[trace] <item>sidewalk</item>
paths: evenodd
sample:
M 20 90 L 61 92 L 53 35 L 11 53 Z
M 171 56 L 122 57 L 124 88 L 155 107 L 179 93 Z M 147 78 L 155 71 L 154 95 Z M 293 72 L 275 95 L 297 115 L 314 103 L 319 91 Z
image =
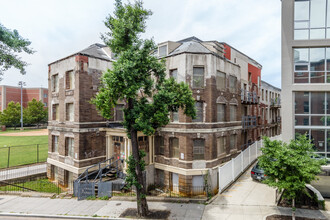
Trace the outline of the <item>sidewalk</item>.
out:
M 115 201 L 111 200 L 107 201 L 97 200 L 93 201 L 89 200 L 78 201 L 75 199 L 57 199 L 43 198 L 21 197 L 16 196 L 0 195 L 0 217 L 5 215 L 22 215 L 45 216 L 49 217 L 54 216 L 61 216 L 66 217 L 70 216 L 79 217 L 92 217 L 96 219 L 95 217 L 117 218 L 128 208 L 136 208 L 136 202 L 124 201 Z M 149 209 L 166 210 L 170 210 L 171 212 L 169 219 L 180 219 L 193 220 L 201 219 L 205 206 L 201 204 L 173 203 L 157 202 L 148 202 Z
M 22 167 L 23 168 L 12 169 L 8 169 L 1 171 L 0 172 L 0 181 L 4 180 L 8 180 L 23 177 L 28 176 L 45 173 L 47 172 L 46 167 L 47 169 L 46 163 L 42 164 L 40 164 Z

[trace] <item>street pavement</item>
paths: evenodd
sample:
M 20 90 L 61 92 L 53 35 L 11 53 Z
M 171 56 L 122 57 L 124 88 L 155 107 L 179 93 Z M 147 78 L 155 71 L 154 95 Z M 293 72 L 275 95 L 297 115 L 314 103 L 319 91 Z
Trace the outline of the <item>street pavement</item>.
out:
M 224 192 L 217 197 L 212 203 L 206 206 L 203 215 L 203 220 L 214 220 L 212 219 L 221 220 L 236 220 L 234 219 L 243 220 L 263 220 L 267 216 L 273 214 L 291 215 L 291 209 L 289 208 L 277 207 L 275 203 L 275 189 L 268 186 L 260 182 L 253 181 L 250 175 L 252 165 L 244 174 Z M 296 215 L 302 217 L 311 217 L 317 219 L 328 219 L 324 216 L 330 213 L 323 212 L 317 210 L 297 209 Z
M 21 197 L 16 196 L 0 195 L 0 219 L 4 218 L 5 215 L 10 215 L 17 214 L 52 217 L 53 216 L 92 217 L 104 217 L 112 219 L 117 218 L 128 208 L 136 208 L 136 202 L 124 201 L 116 201 L 88 200 L 78 201 L 75 199 L 57 199 L 43 198 Z M 177 203 L 153 202 L 148 202 L 149 208 L 150 210 L 154 209 L 159 210 L 170 210 L 170 219 L 180 219 L 193 220 L 201 219 L 205 205 L 201 204 Z
M 0 181 L 13 179 L 33 175 L 45 173 L 47 172 L 46 167 L 47 169 L 46 163 L 42 164 L 40 164 L 22 167 L 23 168 L 9 169 L 1 171 L 0 172 Z

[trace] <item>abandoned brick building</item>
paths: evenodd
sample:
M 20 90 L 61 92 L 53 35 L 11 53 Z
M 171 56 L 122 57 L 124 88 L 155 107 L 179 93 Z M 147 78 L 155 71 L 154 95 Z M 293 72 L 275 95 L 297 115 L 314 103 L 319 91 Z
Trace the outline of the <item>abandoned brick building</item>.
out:
M 159 43 L 157 54 L 160 58 L 166 59 L 167 76 L 188 83 L 193 92 L 193 96 L 196 101 L 197 118 L 193 120 L 185 116 L 182 111 L 170 113 L 171 123 L 157 131 L 154 136 L 146 136 L 141 133 L 138 134 L 139 147 L 146 151 L 147 175 L 147 185 L 163 185 L 177 191 L 182 186 L 201 186 L 205 183 L 203 175 L 208 173 L 209 182 L 213 189 L 217 190 L 217 167 L 229 160 L 255 141 L 261 138 L 263 125 L 256 122 L 261 113 L 260 104 L 261 72 L 261 65 L 254 60 L 227 44 L 215 41 L 203 41 L 193 37 L 176 42 L 170 41 Z M 114 117 L 110 120 L 106 120 L 97 114 L 96 108 L 89 101 L 97 93 L 100 75 L 114 62 L 114 56 L 106 46 L 99 44 L 94 44 L 84 50 L 49 64 L 49 152 L 47 173 L 49 178 L 59 182 L 62 186 L 69 187 L 73 180 L 89 166 L 113 156 L 124 160 L 131 152 L 131 143 L 120 123 L 123 119 L 123 108 L 126 103 L 119 103 L 114 110 Z

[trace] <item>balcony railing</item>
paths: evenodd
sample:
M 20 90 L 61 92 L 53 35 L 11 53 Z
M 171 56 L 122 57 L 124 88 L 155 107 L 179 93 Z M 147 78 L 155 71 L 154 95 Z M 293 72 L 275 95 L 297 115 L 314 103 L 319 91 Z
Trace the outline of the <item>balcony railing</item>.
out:
M 280 107 L 281 103 L 281 101 L 279 97 L 278 98 L 274 98 L 270 99 L 271 108 L 272 107 Z
M 256 116 L 242 116 L 242 128 L 245 129 L 254 128 L 258 125 L 257 124 Z
M 241 90 L 241 101 L 242 103 L 246 103 L 257 104 L 258 102 L 258 97 L 256 92 L 252 92 L 242 89 Z

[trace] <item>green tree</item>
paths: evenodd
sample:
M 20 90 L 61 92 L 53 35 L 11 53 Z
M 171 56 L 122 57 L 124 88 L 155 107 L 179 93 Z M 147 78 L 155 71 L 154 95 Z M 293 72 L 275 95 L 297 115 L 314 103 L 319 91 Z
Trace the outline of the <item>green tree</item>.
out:
M 1 124 L 8 126 L 12 126 L 16 129 L 17 126 L 19 126 L 21 117 L 21 107 L 19 103 L 16 103 L 16 104 L 12 101 L 13 102 L 9 102 L 7 106 L 0 115 L 0 120 Z
M 134 185 L 137 189 L 137 208 L 139 217 L 148 215 L 148 207 L 146 199 L 146 187 L 143 183 L 143 177 L 142 173 L 145 165 L 143 159 L 145 152 L 139 150 L 137 139 L 137 132 L 140 131 L 147 135 L 153 135 L 157 128 L 164 126 L 169 123 L 169 112 L 176 111 L 180 108 L 183 109 L 185 114 L 194 118 L 196 114 L 194 106 L 195 102 L 192 97 L 192 93 L 188 85 L 181 83 L 177 83 L 173 78 L 165 79 L 165 69 L 164 61 L 160 61 L 152 54 L 156 48 L 155 43 L 151 40 L 143 40 L 138 36 L 145 31 L 145 23 L 151 12 L 143 8 L 142 2 L 140 1 L 123 5 L 120 0 L 116 0 L 114 16 L 110 16 L 106 19 L 105 24 L 111 31 L 102 36 L 103 40 L 117 56 L 117 60 L 113 64 L 112 70 L 107 70 L 103 75 L 101 79 L 101 86 L 99 92 L 92 101 L 100 112 L 103 117 L 108 118 L 112 117 L 112 109 L 116 106 L 118 99 L 125 102 L 123 125 L 132 144 L 132 154 L 128 159 L 127 181 L 129 185 Z
M 25 53 L 31 54 L 35 52 L 32 49 L 28 47 L 31 43 L 30 41 L 20 36 L 17 30 L 12 31 L 8 29 L 1 24 L 0 25 L 0 77 L 3 75 L 4 71 L 8 70 L 9 68 L 13 67 L 19 70 L 20 70 L 21 74 L 25 74 L 26 73 L 25 68 L 28 64 L 21 59 L 16 53 L 27 52 Z
M 24 115 L 23 113 L 24 119 L 24 123 L 33 124 L 37 124 L 37 127 L 39 127 L 40 123 L 42 123 L 47 122 L 48 116 L 48 112 L 47 108 L 44 108 L 44 105 L 42 101 L 38 101 L 35 99 L 31 100 L 33 101 L 28 102 L 28 104 L 27 108 L 24 109 Z
M 321 172 L 321 165 L 326 163 L 324 160 L 316 160 L 312 158 L 313 154 L 313 145 L 309 139 L 304 135 L 299 135 L 295 140 L 291 140 L 289 144 L 278 141 L 272 141 L 267 137 L 264 138 L 264 147 L 261 149 L 263 154 L 259 158 L 260 166 L 264 169 L 265 173 L 268 177 L 264 182 L 270 186 L 277 187 L 281 192 L 283 189 L 283 197 L 292 201 L 292 219 L 295 219 L 295 199 L 299 194 L 304 193 L 310 196 L 307 191 L 305 185 L 316 179 L 316 175 Z

